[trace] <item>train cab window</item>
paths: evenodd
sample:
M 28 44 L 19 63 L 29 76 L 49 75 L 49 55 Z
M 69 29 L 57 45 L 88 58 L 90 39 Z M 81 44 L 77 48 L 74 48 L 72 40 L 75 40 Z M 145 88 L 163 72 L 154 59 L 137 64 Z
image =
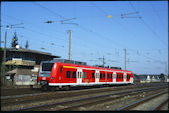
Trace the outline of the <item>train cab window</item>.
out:
M 108 80 L 109 78 L 109 73 L 107 76 Z
M 76 71 L 73 71 L 72 74 L 72 78 L 76 78 Z
M 103 75 L 103 78 L 105 78 L 105 72 Z
M 102 73 L 100 73 L 100 77 L 102 80 Z
M 69 71 L 67 71 L 66 78 L 70 78 L 70 76 L 71 72 Z
M 86 72 L 83 72 L 83 78 L 88 78 L 86 76 Z
M 92 78 L 94 78 L 94 73 L 92 73 Z

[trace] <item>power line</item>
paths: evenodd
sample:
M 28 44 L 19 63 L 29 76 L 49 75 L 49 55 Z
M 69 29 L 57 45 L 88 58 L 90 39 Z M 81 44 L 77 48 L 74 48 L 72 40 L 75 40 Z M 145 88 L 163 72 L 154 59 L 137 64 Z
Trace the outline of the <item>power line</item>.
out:
M 5 16 L 11 19 L 12 18 L 20 22 L 23 22 L 24 21 L 25 24 L 25 22 L 29 25 L 37 26 L 39 28 L 41 28 L 34 23 L 32 23 L 24 20 L 19 19 L 15 17 L 9 15 L 3 14 Z M 64 36 L 58 32 L 60 32 L 62 31 L 56 32 L 57 31 L 54 29 L 51 30 L 55 31 L 56 34 L 57 32 L 57 35 L 61 35 Z M 59 33 L 60 34 L 58 34 L 58 33 Z
M 81 25 L 76 26 L 84 30 L 94 34 L 98 36 L 99 38 L 103 39 L 103 37 L 106 38 L 110 40 L 109 38 L 105 37 L 100 34 L 97 33 L 92 30 L 86 28 Z M 51 13 L 57 16 L 59 15 L 59 17 L 65 19 L 63 16 L 51 10 L 50 9 L 39 4 L 38 6 L 42 6 L 43 9 L 47 10 Z M 115 43 L 114 39 L 113 41 L 114 43 L 115 44 L 119 46 L 119 43 Z M 121 46 L 124 46 L 124 44 L 121 44 Z M 37 4 L 37 3 L 36 2 L 36 4 Z M 111 39 L 111 41 L 112 41 L 112 40 Z
M 161 23 L 160 26 L 161 24 L 166 31 L 168 28 L 164 28 L 164 25 L 163 20 L 162 22 L 159 14 L 158 12 L 157 12 L 152 4 L 153 3 L 150 3 L 151 7 L 152 7 L 153 11 L 156 15 L 160 23 L 161 22 Z M 167 30 L 167 32 L 168 32 L 168 31 Z
M 58 16 L 59 17 L 63 19 L 66 19 L 63 17 L 61 17 L 63 16 L 53 11 L 46 7 L 45 7 L 42 5 L 36 2 L 33 2 L 33 4 L 37 5 L 51 13 Z
M 158 34 L 146 23 L 142 18 L 139 18 L 146 27 L 154 34 L 156 38 L 160 40 L 163 44 L 168 45 L 166 43 L 162 41 Z M 133 4 L 129 1 L 130 6 L 132 7 L 134 11 L 137 11 Z

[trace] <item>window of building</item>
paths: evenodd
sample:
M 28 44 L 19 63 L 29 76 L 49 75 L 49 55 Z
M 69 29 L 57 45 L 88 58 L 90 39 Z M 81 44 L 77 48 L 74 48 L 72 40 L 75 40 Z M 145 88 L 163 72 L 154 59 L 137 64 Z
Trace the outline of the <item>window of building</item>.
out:
M 87 73 L 85 72 L 83 72 L 83 78 L 88 78 L 86 77 Z
M 71 74 L 70 76 L 71 72 L 69 71 L 67 71 L 66 78 L 70 78 Z
M 92 78 L 94 78 L 94 73 L 92 73 Z
M 76 78 L 76 71 L 73 71 L 72 74 L 72 78 Z

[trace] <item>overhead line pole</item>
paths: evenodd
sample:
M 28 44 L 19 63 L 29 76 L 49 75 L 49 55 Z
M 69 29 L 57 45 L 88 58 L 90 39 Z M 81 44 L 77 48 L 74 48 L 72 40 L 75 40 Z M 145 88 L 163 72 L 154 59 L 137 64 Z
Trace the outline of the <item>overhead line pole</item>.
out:
M 69 32 L 69 51 L 68 56 L 69 54 L 69 60 L 72 60 L 72 30 L 67 31 Z
M 126 48 L 124 49 L 125 53 L 125 71 L 126 69 L 126 56 L 127 58 L 126 50 L 127 52 Z

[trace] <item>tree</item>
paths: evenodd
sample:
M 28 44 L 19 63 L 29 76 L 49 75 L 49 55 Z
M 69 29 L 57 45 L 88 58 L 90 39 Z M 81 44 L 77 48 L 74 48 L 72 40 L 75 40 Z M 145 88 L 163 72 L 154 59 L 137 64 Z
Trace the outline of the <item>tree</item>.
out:
M 15 46 L 18 45 L 18 39 L 15 31 L 14 36 L 12 40 L 11 46 L 13 47 L 17 47 Z
M 28 41 L 27 39 L 25 47 L 27 50 L 29 46 Z
M 165 80 L 165 75 L 162 73 L 161 72 L 159 79 L 160 77 L 161 82 L 164 82 Z

